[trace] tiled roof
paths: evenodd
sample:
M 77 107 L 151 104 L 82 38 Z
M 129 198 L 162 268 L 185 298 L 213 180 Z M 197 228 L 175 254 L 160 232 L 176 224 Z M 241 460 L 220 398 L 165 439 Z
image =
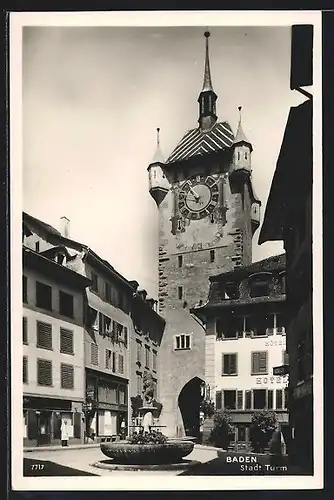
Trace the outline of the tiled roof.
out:
M 198 128 L 192 129 L 187 132 L 167 160 L 167 164 L 185 160 L 197 155 L 204 155 L 222 150 L 232 146 L 234 139 L 234 135 L 228 122 L 220 122 L 215 124 L 211 130 L 203 132 Z

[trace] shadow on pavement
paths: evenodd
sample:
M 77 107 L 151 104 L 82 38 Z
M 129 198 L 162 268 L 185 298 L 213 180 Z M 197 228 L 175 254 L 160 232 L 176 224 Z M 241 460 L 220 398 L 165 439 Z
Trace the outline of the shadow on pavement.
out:
M 60 465 L 51 461 L 40 460 L 25 458 L 23 460 L 23 476 L 28 477 L 56 476 L 99 476 L 96 474 L 90 473 L 69 467 Z

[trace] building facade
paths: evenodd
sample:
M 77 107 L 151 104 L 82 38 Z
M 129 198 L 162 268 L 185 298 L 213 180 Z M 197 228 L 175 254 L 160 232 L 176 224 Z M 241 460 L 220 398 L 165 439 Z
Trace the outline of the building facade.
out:
M 205 66 L 203 87 L 198 99 L 199 107 L 198 127 L 187 132 L 166 161 L 162 155 L 158 137 L 157 152 L 148 168 L 150 192 L 159 210 L 159 312 L 167 322 L 162 342 L 159 367 L 161 379 L 161 401 L 163 405 L 161 420 L 168 435 L 197 435 L 199 431 L 199 415 L 200 389 L 204 381 L 205 349 L 205 331 L 202 325 L 190 311 L 196 304 L 207 300 L 209 284 L 208 278 L 212 274 L 250 264 L 251 260 L 252 237 L 259 224 L 260 202 L 254 193 L 251 171 L 252 146 L 244 134 L 241 123 L 241 116 L 235 137 L 228 122 L 219 122 L 216 113 L 216 95 L 212 87 L 209 57 L 208 39 L 210 34 L 206 32 Z
M 139 284 L 133 280 L 132 284 L 134 291 L 132 306 L 132 317 L 133 325 L 130 349 L 131 366 L 132 366 L 130 385 L 130 399 L 140 395 L 144 404 L 144 386 L 145 378 L 149 378 L 152 381 L 153 397 L 158 402 L 160 395 L 160 387 L 158 369 L 159 352 L 165 326 L 165 321 L 157 312 L 157 301 L 147 296 L 146 290 L 138 288 Z M 135 417 L 131 419 L 131 425 L 136 426 L 138 422 Z M 131 417 L 136 414 L 132 410 Z
M 312 133 L 312 97 L 302 104 L 291 108 L 269 196 L 264 220 L 259 239 L 260 244 L 267 241 L 283 240 L 286 253 L 286 271 L 288 318 L 287 331 L 287 349 L 290 361 L 289 382 L 289 409 L 292 438 L 292 445 L 290 453 L 291 462 L 301 467 L 307 472 L 313 471 L 313 355 L 312 282 L 312 172 L 313 168 Z M 303 144 L 302 149 L 297 144 Z M 293 186 L 298 186 L 297 191 Z
M 250 427 L 252 416 L 256 410 L 275 410 L 277 420 L 287 442 L 289 437 L 288 426 L 287 395 L 288 375 L 275 376 L 275 367 L 287 365 L 286 341 L 285 258 L 285 254 L 265 259 L 240 269 L 210 277 L 210 285 L 209 302 L 192 310 L 206 325 L 205 354 L 205 379 L 211 399 L 215 401 L 215 410 L 230 410 L 235 431 L 234 442 L 236 449 L 250 449 Z M 208 439 L 213 421 L 207 421 L 205 426 L 204 439 Z
M 158 354 L 165 323 L 157 312 L 157 301 L 148 298 L 145 290 L 140 290 L 137 282 L 127 280 L 108 263 L 86 246 L 69 238 L 69 221 L 63 217 L 64 226 L 61 232 L 28 214 L 23 214 L 23 232 L 24 244 L 52 263 L 56 263 L 69 273 L 86 280 L 89 285 L 81 295 L 82 321 L 84 331 L 82 342 L 84 398 L 83 402 L 84 432 L 85 441 L 91 439 L 106 440 L 128 432 L 131 422 L 130 397 L 138 393 L 140 376 L 151 372 L 158 392 Z M 142 345 L 143 361 L 138 361 L 139 345 Z
M 82 406 L 85 400 L 84 333 L 84 322 L 83 299 L 89 280 L 53 261 L 31 249 L 23 246 L 23 324 L 22 328 L 23 342 L 23 434 L 24 446 L 37 446 L 61 444 L 61 423 L 66 424 L 70 442 L 78 443 L 83 441 L 84 431 Z

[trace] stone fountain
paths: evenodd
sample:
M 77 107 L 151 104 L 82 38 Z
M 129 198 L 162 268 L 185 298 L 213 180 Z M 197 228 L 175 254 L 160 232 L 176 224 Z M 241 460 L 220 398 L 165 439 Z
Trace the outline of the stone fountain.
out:
M 182 470 L 188 468 L 192 465 L 198 464 L 198 461 L 182 460 L 193 451 L 194 443 L 183 440 L 169 439 L 161 433 L 159 429 L 163 426 L 154 423 L 154 417 L 159 409 L 154 405 L 153 392 L 153 378 L 149 373 L 144 379 L 144 404 L 139 410 L 139 415 L 141 418 L 141 431 L 133 434 L 125 441 L 109 443 L 101 443 L 100 448 L 103 454 L 107 456 L 109 460 L 102 460 L 91 465 L 100 468 L 110 470 Z

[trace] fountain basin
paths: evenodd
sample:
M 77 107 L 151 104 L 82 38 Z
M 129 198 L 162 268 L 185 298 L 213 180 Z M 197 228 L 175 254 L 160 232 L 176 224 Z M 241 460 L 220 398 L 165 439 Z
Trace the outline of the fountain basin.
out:
M 103 443 L 100 444 L 100 448 L 103 454 L 112 459 L 119 464 L 140 464 L 144 465 L 167 464 L 174 464 L 182 461 L 182 458 L 190 454 L 193 450 L 194 446 L 193 442 L 178 440 L 180 441 L 169 441 L 163 444 L 132 444 L 127 442 Z

